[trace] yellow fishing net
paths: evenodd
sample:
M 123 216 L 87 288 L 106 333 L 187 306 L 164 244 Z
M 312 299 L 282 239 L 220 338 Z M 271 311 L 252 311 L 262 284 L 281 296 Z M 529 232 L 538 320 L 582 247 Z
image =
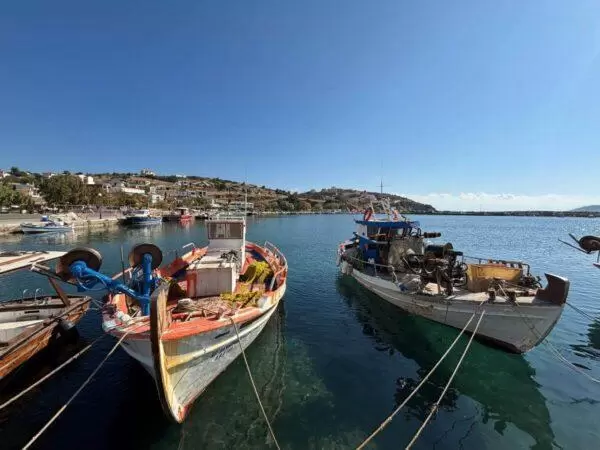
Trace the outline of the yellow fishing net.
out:
M 240 307 L 251 306 L 257 306 L 257 301 L 262 297 L 262 291 L 245 291 L 247 292 L 229 293 L 224 293 L 220 295 L 221 299 L 228 302 L 232 304 L 237 303 Z

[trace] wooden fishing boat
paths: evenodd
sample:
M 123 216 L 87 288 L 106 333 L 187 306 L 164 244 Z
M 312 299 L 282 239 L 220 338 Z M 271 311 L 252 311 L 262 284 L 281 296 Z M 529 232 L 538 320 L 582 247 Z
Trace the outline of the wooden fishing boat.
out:
M 189 208 L 182 207 L 177 209 L 176 211 L 162 217 L 165 222 L 181 222 L 183 223 L 191 221 L 195 217 L 190 212 Z
M 4 378 L 10 373 L 60 336 L 70 336 L 74 332 L 73 328 L 83 316 L 89 307 L 90 298 L 86 296 L 72 295 L 66 295 L 54 279 L 49 279 L 56 292 L 55 296 L 38 294 L 39 289 L 35 291 L 33 296 L 0 302 L 0 379 Z M 0 273 L 4 274 L 57 258 L 65 252 L 5 252 L 0 254 Z
M 338 251 L 338 264 L 342 273 L 351 276 L 363 286 L 389 302 L 411 313 L 460 329 L 464 327 L 474 313 L 486 312 L 478 331 L 477 337 L 518 353 L 526 352 L 538 344 L 547 336 L 561 316 L 569 290 L 569 280 L 555 275 L 545 274 L 548 284 L 543 288 L 538 277 L 531 275 L 529 266 L 523 262 L 465 257 L 462 252 L 454 250 L 451 244 L 439 245 L 428 244 L 425 240 L 440 237 L 441 233 L 422 233 L 418 222 L 412 222 L 385 207 L 386 218 L 374 218 L 373 209 L 366 211 L 361 221 L 356 219 L 357 229 L 353 238 L 341 244 Z M 475 325 L 473 321 L 466 329 L 472 332 Z
M 143 366 L 155 380 L 160 401 L 166 414 L 175 421 L 183 422 L 194 401 L 219 374 L 240 355 L 241 349 L 249 346 L 261 332 L 275 311 L 286 290 L 287 263 L 283 254 L 269 242 L 261 245 L 245 241 L 245 218 L 229 218 L 207 222 L 209 244 L 202 249 L 189 244 L 192 249 L 163 267 L 159 267 L 162 261 L 162 251 L 152 244 L 139 244 L 129 254 L 131 268 L 111 278 L 98 273 L 101 260 L 97 252 L 87 249 L 76 249 L 61 258 L 56 272 L 62 279 L 90 289 L 99 282 L 110 290 L 103 311 L 103 330 L 122 341 L 123 349 Z

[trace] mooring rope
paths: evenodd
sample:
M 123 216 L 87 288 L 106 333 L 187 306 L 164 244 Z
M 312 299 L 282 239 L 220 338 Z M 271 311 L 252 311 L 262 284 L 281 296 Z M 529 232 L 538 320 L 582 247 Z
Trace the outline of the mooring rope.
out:
M 100 363 L 83 383 L 69 399 L 33 437 L 22 449 L 26 450 L 32 446 L 35 442 L 65 410 L 92 379 L 108 359 L 116 350 L 120 346 L 122 342 L 129 334 L 147 323 L 142 323 L 122 335 L 121 337 Z
M 440 358 L 437 362 L 421 381 L 406 398 L 363 442 L 358 446 L 356 450 L 361 450 L 379 433 L 384 429 L 419 390 L 427 381 L 433 373 L 450 352 L 471 323 L 478 311 L 475 311 L 472 315 L 443 355 Z M 487 300 L 487 299 L 478 304 L 478 310 Z
M 406 450 L 411 449 L 433 416 L 438 410 L 442 400 L 446 393 L 460 367 L 468 351 L 480 325 L 482 319 L 485 314 L 485 309 L 481 314 L 477 323 L 461 356 L 453 372 L 438 399 L 431 409 L 431 411 L 406 447 Z
M 595 318 L 579 308 L 569 302 L 565 302 L 567 305 L 585 317 L 592 321 L 594 321 L 597 319 Z
M 234 318 L 229 317 L 233 325 L 241 351 L 243 358 L 248 374 L 254 393 L 270 432 L 272 438 L 277 449 L 280 450 L 280 447 L 273 429 L 265 410 L 259 395 L 258 390 L 254 381 L 250 367 L 247 359 L 245 353 L 238 330 L 237 325 L 233 319 Z
M 8 406 L 33 389 L 54 375 L 62 369 L 77 359 L 82 355 L 87 352 L 90 348 L 100 340 L 105 337 L 105 334 L 102 334 L 92 342 L 86 346 L 81 350 L 77 353 L 40 379 L 7 401 L 0 405 L 0 410 Z
M 547 346 L 558 360 L 571 369 L 586 377 L 591 381 L 600 384 L 600 380 L 588 374 L 564 357 L 560 352 L 548 339 L 542 339 L 543 337 L 535 328 L 535 326 L 531 325 L 527 320 L 525 316 L 523 316 L 519 310 L 519 306 L 515 304 L 515 308 L 522 319 L 529 328 L 538 338 L 544 340 L 542 342 Z
M 527 326 L 551 351 L 558 360 L 574 371 L 584 376 L 593 382 L 600 384 L 600 380 L 590 375 L 565 358 L 560 352 L 548 339 L 544 339 L 541 333 L 538 332 L 534 325 L 530 323 L 527 319 L 519 310 L 519 306 L 517 302 L 513 303 L 514 308 Z M 508 299 L 508 297 L 502 286 L 499 286 L 503 293 L 506 299 Z

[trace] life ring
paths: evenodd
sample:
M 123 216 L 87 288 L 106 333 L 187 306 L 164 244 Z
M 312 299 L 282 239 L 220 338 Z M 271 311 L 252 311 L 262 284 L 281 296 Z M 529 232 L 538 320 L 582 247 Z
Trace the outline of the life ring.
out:
M 373 214 L 372 208 L 370 207 L 366 209 L 363 216 L 363 220 L 365 221 L 369 221 Z

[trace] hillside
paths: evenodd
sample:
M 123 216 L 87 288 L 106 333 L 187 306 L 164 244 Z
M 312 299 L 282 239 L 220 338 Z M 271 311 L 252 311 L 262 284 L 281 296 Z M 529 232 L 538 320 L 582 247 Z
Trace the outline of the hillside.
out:
M 66 171 L 61 174 L 25 172 L 14 166 L 9 172 L 0 171 L 0 195 L 0 206 L 35 203 L 38 207 L 51 206 L 80 205 L 112 207 L 143 207 L 150 206 L 160 209 L 166 209 L 178 206 L 186 206 L 201 209 L 223 208 L 232 209 L 243 208 L 246 196 L 250 207 L 258 211 L 363 211 L 373 200 L 388 199 L 391 205 L 400 212 L 423 213 L 436 213 L 431 205 L 422 204 L 401 196 L 333 187 L 300 193 L 242 182 L 207 177 L 175 175 L 157 175 L 147 169 L 137 173 L 112 173 L 72 174 Z
M 213 201 L 223 206 L 235 202 L 241 202 L 247 194 L 247 201 L 253 203 L 255 209 L 263 211 L 330 211 L 334 210 L 349 211 L 363 210 L 368 206 L 372 198 L 379 199 L 384 198 L 389 199 L 392 206 L 401 212 L 422 213 L 433 213 L 437 211 L 430 205 L 422 204 L 401 196 L 333 187 L 326 189 L 297 193 L 275 188 L 216 178 L 193 176 L 143 176 L 132 174 L 94 174 L 97 179 L 104 181 L 111 177 L 123 178 L 128 184 L 138 186 L 150 190 L 150 186 L 154 186 L 157 192 L 167 193 L 165 200 L 174 200 L 178 203 L 202 207 Z
M 587 205 L 589 206 L 585 206 L 571 210 L 569 211 L 574 212 L 595 212 L 600 213 L 600 205 Z
M 396 195 L 384 193 L 360 191 L 333 187 L 328 189 L 323 189 L 319 191 L 312 190 L 308 192 L 298 194 L 298 197 L 310 202 L 317 202 L 322 204 L 324 209 L 339 209 L 362 210 L 368 206 L 373 198 L 378 200 L 382 199 L 389 199 L 391 206 L 401 212 L 422 213 L 432 213 L 437 211 L 431 205 L 420 203 L 404 197 Z

